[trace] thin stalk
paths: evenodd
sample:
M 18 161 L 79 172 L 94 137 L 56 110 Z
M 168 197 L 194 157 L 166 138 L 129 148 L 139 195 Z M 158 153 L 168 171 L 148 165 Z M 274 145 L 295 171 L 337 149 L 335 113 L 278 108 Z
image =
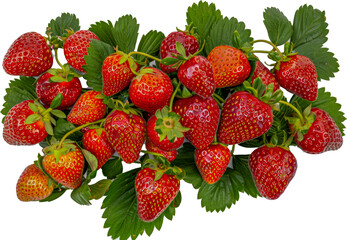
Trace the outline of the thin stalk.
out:
M 175 96 L 176 95 L 179 88 L 181 84 L 181 82 L 179 81 L 174 92 L 173 93 L 170 99 L 169 112 L 170 112 L 172 111 L 173 103 Z
M 277 52 L 278 52 L 281 57 L 282 60 L 283 58 L 284 57 L 282 53 L 275 44 L 274 45 L 271 41 L 260 39 L 259 40 L 255 40 L 250 42 L 250 44 L 252 44 L 260 42 L 266 43 L 272 46 L 276 51 Z M 255 52 L 254 50 L 253 52 Z
M 305 122 L 305 120 L 301 112 L 293 105 L 285 101 L 281 100 L 280 99 L 279 103 L 282 104 L 289 106 L 292 110 L 294 110 L 300 119 L 301 122 Z

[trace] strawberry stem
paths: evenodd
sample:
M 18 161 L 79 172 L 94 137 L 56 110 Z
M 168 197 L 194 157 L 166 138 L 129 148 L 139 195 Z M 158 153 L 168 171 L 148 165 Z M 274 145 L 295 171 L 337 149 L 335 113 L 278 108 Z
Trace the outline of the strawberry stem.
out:
M 170 112 L 172 111 L 173 103 L 176 93 L 177 94 L 179 87 L 180 89 L 181 82 L 179 81 L 175 89 L 175 90 L 172 95 L 170 99 L 169 112 Z
M 131 52 L 127 55 L 130 56 L 135 54 L 140 55 L 141 55 L 154 60 L 159 62 L 160 63 L 161 61 L 162 60 L 151 55 L 141 52 L 134 51 L 132 52 Z
M 250 44 L 252 44 L 260 42 L 266 43 L 272 46 L 281 57 L 281 61 L 284 57 L 282 53 L 275 44 L 274 45 L 271 41 L 260 39 L 259 40 L 255 40 L 250 42 Z M 269 51 L 258 51 L 254 50 L 256 51 L 250 51 L 252 52 L 267 53 L 269 53 Z
M 217 94 L 214 92 L 212 96 L 215 98 L 217 98 L 220 102 L 225 103 L 225 100 Z
M 64 67 L 61 63 L 58 58 L 58 49 L 56 48 L 54 48 L 55 55 L 54 53 L 55 57 L 55 59 L 58 65 L 62 68 L 63 72 L 63 76 L 66 76 L 66 71 Z
M 306 122 L 305 121 L 305 120 L 301 112 L 293 105 L 285 101 L 281 100 L 280 99 L 279 103 L 282 104 L 289 106 L 291 109 L 295 111 L 299 118 L 302 123 Z

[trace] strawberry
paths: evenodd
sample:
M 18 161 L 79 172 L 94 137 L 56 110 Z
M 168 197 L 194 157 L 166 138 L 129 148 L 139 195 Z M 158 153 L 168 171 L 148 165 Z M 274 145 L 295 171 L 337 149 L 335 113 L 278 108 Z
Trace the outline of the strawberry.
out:
M 205 99 L 197 95 L 187 98 L 183 99 L 179 99 L 174 102 L 173 109 L 174 112 L 181 116 L 180 123 L 181 121 L 181 125 L 190 129 L 186 132 L 185 131 L 185 136 L 189 142 L 190 142 L 197 148 L 202 149 L 208 147 L 212 142 L 216 133 L 218 125 L 219 119 L 219 110 L 218 103 L 211 97 L 205 98 Z
M 53 63 L 53 58 L 51 50 L 49 46 L 47 45 L 46 40 L 41 34 L 34 32 L 29 32 L 23 34 L 15 40 L 8 50 L 4 58 L 3 63 L 3 67 L 6 73 L 11 75 L 34 76 L 38 76 L 52 67 Z
M 296 118 L 289 118 L 289 122 L 291 130 L 295 132 L 295 140 L 298 146 L 304 151 L 308 153 L 315 154 L 322 153 L 327 151 L 336 150 L 342 146 L 343 142 L 342 134 L 341 133 L 335 122 L 328 113 L 323 110 L 316 108 L 312 108 L 310 115 L 313 115 L 313 122 L 308 124 L 305 129 L 296 123 L 300 123 L 300 121 L 296 122 L 292 120 Z
M 257 61 L 256 63 L 256 67 L 254 73 L 252 77 L 252 84 L 256 78 L 259 77 L 260 77 L 263 83 L 267 85 L 268 85 L 271 83 L 275 84 L 274 85 L 274 87 L 273 92 L 274 92 L 279 89 L 279 84 L 276 79 L 275 75 L 271 72 L 270 71 L 261 61 Z
M 30 164 L 32 165 L 27 166 L 20 176 L 17 183 L 16 188 L 17 196 L 19 200 L 24 201 L 39 201 L 48 197 L 52 193 L 54 188 L 53 184 L 49 184 L 49 178 L 34 164 Z
M 257 137 L 267 132 L 272 125 L 273 119 L 273 115 L 271 107 L 246 91 L 237 91 L 228 97 L 223 106 L 219 128 L 217 134 L 218 140 L 222 143 L 229 145 L 234 145 Z
M 98 128 L 96 129 L 91 129 L 84 133 L 83 137 L 82 139 L 84 148 L 93 154 L 97 159 L 98 160 L 97 169 L 100 169 L 111 157 L 114 153 L 115 151 L 113 147 L 109 141 L 107 137 L 106 131 L 102 128 Z
M 48 108 L 53 100 L 57 95 L 58 93 L 62 93 L 63 99 L 61 103 L 57 109 L 63 110 L 73 105 L 81 94 L 82 90 L 82 86 L 80 81 L 78 77 L 73 77 L 70 81 L 66 80 L 58 81 L 53 81 L 49 79 L 55 75 L 47 72 L 42 75 L 39 78 L 36 85 L 36 92 L 38 97 L 45 107 Z
M 103 118 L 106 113 L 107 107 L 103 100 L 101 93 L 97 91 L 91 90 L 82 94 L 76 102 L 67 117 L 67 120 L 72 123 L 77 125 L 81 125 L 99 120 Z
M 155 180 L 156 171 L 152 169 L 148 168 L 143 168 L 137 175 L 135 185 L 136 189 L 137 203 L 138 214 L 141 220 L 146 222 L 150 222 L 154 220 L 162 214 L 165 209 L 169 206 L 179 192 L 180 185 L 180 181 L 173 175 L 168 175 L 164 173 L 159 180 Z
M 63 50 L 64 48 L 64 54 L 67 61 L 72 67 L 84 73 L 87 73 L 83 70 L 82 66 L 87 64 L 86 63 L 84 59 L 84 56 L 88 55 L 88 53 L 87 49 L 89 46 L 90 41 L 93 39 L 99 40 L 99 38 L 92 32 L 88 30 L 79 30 L 68 37 L 64 43 Z
M 300 55 L 295 55 L 291 56 L 289 61 L 281 62 L 279 70 L 275 70 L 276 79 L 279 83 L 281 87 L 298 96 L 309 101 L 315 101 L 318 95 L 318 89 L 317 74 L 315 66 L 313 62 L 308 58 L 304 56 Z
M 249 62 L 245 54 L 240 50 L 230 46 L 222 45 L 214 48 L 209 54 L 207 58 L 210 62 L 212 66 L 214 74 L 215 80 L 215 87 L 218 88 L 228 87 L 235 86 L 240 84 L 249 76 L 251 69 Z
M 82 181 L 84 165 L 84 159 L 82 151 L 74 144 L 63 144 L 61 149 L 58 144 L 56 144 L 51 146 L 47 147 L 42 151 L 46 154 L 42 162 L 44 170 L 57 182 L 68 188 L 72 189 L 76 189 L 81 185 Z
M 218 144 L 213 144 L 203 149 L 195 149 L 195 162 L 198 169 L 202 177 L 208 184 L 212 184 L 218 181 L 224 173 L 230 161 L 231 154 L 227 146 L 217 143 Z
M 249 166 L 253 179 L 258 190 L 260 194 L 264 197 L 268 199 L 276 199 L 283 193 L 294 176 L 297 168 L 297 164 L 295 156 L 287 149 L 278 146 L 272 147 L 267 146 L 263 146 L 258 148 L 252 152 L 249 158 Z
M 191 55 L 198 51 L 199 47 L 199 43 L 197 39 L 192 35 L 191 34 L 190 36 L 188 32 L 177 31 L 173 32 L 172 32 L 167 36 L 165 38 L 162 42 L 160 48 L 160 55 L 162 59 L 169 57 L 176 57 L 173 55 L 178 54 L 176 47 L 176 42 L 178 42 L 182 44 L 187 54 L 187 55 Z M 168 73 L 174 72 L 177 71 L 177 67 L 169 66 L 161 64 L 160 63 L 160 67 L 163 72 Z
M 169 105 L 171 96 L 173 92 L 173 86 L 170 77 L 166 74 L 155 68 L 151 67 L 148 67 L 141 70 L 139 75 L 133 79 L 130 85 L 129 90 L 129 95 L 130 99 L 135 105 L 137 107 L 146 111 L 151 114 L 151 115 L 155 113 L 157 109 L 160 109 L 167 105 Z
M 135 114 L 131 113 L 127 113 L 123 111 L 119 110 L 115 110 L 107 116 L 104 127 L 108 138 L 111 144 L 123 160 L 127 163 L 131 163 L 137 160 L 141 151 L 143 145 L 145 141 L 146 133 L 146 124 L 145 120 L 141 117 Z
M 188 59 L 188 60 L 181 64 L 178 70 L 178 78 L 181 83 L 190 90 L 195 92 L 198 95 L 206 98 L 212 95 L 215 89 L 215 82 L 213 70 L 211 63 L 205 57 L 197 55 L 199 56 L 194 56 Z
M 171 151 L 166 151 L 162 150 L 154 145 L 150 139 L 148 137 L 145 143 L 146 149 L 151 152 L 158 153 L 164 156 L 167 160 L 171 162 L 171 161 L 175 160 L 175 159 L 177 155 L 177 150 L 175 149 Z
M 168 107 L 165 107 L 161 110 L 157 110 L 156 114 L 150 117 L 147 123 L 147 135 L 151 142 L 157 147 L 162 150 L 167 151 L 172 151 L 178 148 L 183 144 L 184 140 L 184 133 L 189 129 L 184 127 L 179 123 L 180 116 L 174 113 L 168 111 Z
M 131 69 L 132 68 L 136 73 L 139 69 L 138 64 L 134 62 L 131 57 L 127 57 L 123 52 L 117 51 L 116 53 L 112 54 L 105 59 L 102 66 L 103 87 L 102 91 L 105 96 L 111 96 L 119 92 L 128 87 L 131 81 L 135 75 L 134 74 Z
M 3 137 L 5 141 L 9 144 L 14 145 L 33 145 L 38 143 L 42 141 L 46 138 L 48 134 L 46 130 L 45 123 L 49 119 L 49 115 L 42 116 L 39 114 L 45 110 L 41 107 L 32 100 L 26 100 L 12 107 L 6 116 L 4 124 L 3 133 Z M 35 117 L 34 119 L 28 122 L 27 118 Z M 31 108 L 36 108 L 37 110 L 33 111 Z

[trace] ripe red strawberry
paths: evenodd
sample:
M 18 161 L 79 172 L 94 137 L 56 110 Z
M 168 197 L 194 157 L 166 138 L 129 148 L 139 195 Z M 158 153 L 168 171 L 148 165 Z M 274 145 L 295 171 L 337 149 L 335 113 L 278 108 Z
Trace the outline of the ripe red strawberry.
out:
M 67 120 L 72 123 L 78 125 L 82 125 L 84 124 L 93 122 L 101 119 L 105 116 L 107 107 L 105 103 L 103 101 L 101 93 L 97 91 L 91 90 L 90 91 L 83 93 L 76 102 L 67 117 Z
M 130 99 L 135 105 L 137 107 L 146 111 L 150 113 L 151 115 L 155 113 L 157 109 L 160 109 L 167 105 L 169 105 L 171 96 L 173 91 L 173 86 L 170 77 L 156 68 L 148 67 L 140 71 L 145 71 L 144 73 L 140 73 L 137 77 L 133 79 L 130 85 L 129 90 L 129 95 Z
M 181 137 L 174 136 L 172 141 L 169 140 L 168 136 L 162 139 L 161 138 L 160 134 L 157 132 L 156 127 L 157 117 L 156 115 L 152 115 L 149 119 L 147 123 L 147 135 L 148 137 L 155 146 L 162 150 L 167 151 L 171 151 L 175 150 L 181 146 L 183 144 L 184 140 L 184 135 L 183 132 Z M 168 128 L 173 130 L 175 122 L 174 124 L 170 119 L 170 122 L 166 124 L 164 119 L 164 125 L 169 126 Z
M 297 163 L 295 157 L 289 150 L 279 147 L 273 147 L 263 146 L 258 148 L 252 152 L 249 158 L 249 165 L 252 176 L 256 186 L 260 194 L 264 197 L 268 199 L 276 199 L 283 193 L 294 176 L 297 168 Z
M 90 41 L 93 39 L 99 40 L 99 38 L 92 32 L 88 30 L 79 30 L 68 37 L 64 43 L 63 50 L 64 48 L 64 54 L 67 61 L 72 67 L 84 73 L 86 73 L 85 72 L 82 67 L 82 66 L 87 64 L 86 63 L 84 59 L 84 56 L 88 55 L 87 49 L 89 46 Z
M 130 113 L 125 113 L 124 111 L 116 110 L 107 116 L 104 127 L 108 138 L 111 144 L 118 153 L 123 160 L 127 163 L 131 163 L 137 160 L 141 151 L 143 145 L 145 141 L 146 135 L 146 124 L 145 120 L 141 117 L 137 115 Z
M 197 95 L 187 98 L 183 99 L 179 99 L 175 101 L 173 107 L 173 111 L 181 116 L 180 123 L 181 121 L 181 125 L 190 129 L 186 132 L 185 131 L 185 136 L 189 142 L 191 142 L 195 147 L 200 149 L 208 147 L 212 142 L 216 133 L 218 125 L 219 119 L 219 110 L 218 103 L 211 97 L 205 98 L 205 99 Z
M 303 136 L 303 140 L 299 141 L 297 133 L 295 136 L 295 140 L 298 146 L 304 151 L 313 154 L 322 153 L 326 151 L 337 150 L 342 146 L 343 142 L 342 134 L 334 121 L 327 112 L 317 108 L 312 108 L 310 111 L 316 115 L 314 122 L 310 126 L 307 132 Z M 293 130 L 294 126 L 290 124 L 291 129 Z
M 99 169 L 111 158 L 115 151 L 113 147 L 109 141 L 105 130 L 101 128 L 97 128 L 99 129 L 91 129 L 84 133 L 82 141 L 83 141 L 83 147 L 94 155 L 97 159 L 98 160 L 97 169 Z
M 171 161 L 175 160 L 175 159 L 177 155 L 177 150 L 175 149 L 171 151 L 166 151 L 162 150 L 153 144 L 151 140 L 148 137 L 145 143 L 146 149 L 151 152 L 158 153 L 164 156 L 167 160 L 171 162 Z
M 175 57 L 171 54 L 178 54 L 176 47 L 176 42 L 180 42 L 183 46 L 186 52 L 187 56 L 191 55 L 198 51 L 199 47 L 199 45 L 198 41 L 194 36 L 190 35 L 186 32 L 178 31 L 174 31 L 176 32 L 171 32 L 162 42 L 160 48 L 160 55 L 162 59 L 166 58 L 167 57 Z M 177 67 L 169 66 L 161 64 L 160 63 L 160 67 L 163 72 L 168 73 L 174 72 L 177 71 Z
M 260 136 L 269 130 L 272 125 L 273 119 L 273 115 L 271 106 L 261 101 L 250 93 L 243 91 L 237 91 L 228 97 L 222 108 L 221 118 L 219 128 L 217 134 L 218 140 L 222 143 L 229 145 L 237 144 Z
M 131 67 L 136 73 L 139 69 L 139 65 L 132 60 L 127 60 L 124 62 L 120 61 L 126 54 L 119 52 L 112 54 L 105 59 L 103 63 L 102 70 L 103 83 L 103 87 L 102 91 L 105 96 L 111 96 L 119 92 L 128 87 L 135 74 L 131 71 Z M 127 59 L 131 59 L 130 57 Z
M 137 175 L 135 184 L 136 188 L 138 214 L 141 220 L 146 222 L 150 222 L 156 219 L 167 208 L 177 195 L 179 191 L 180 185 L 180 181 L 173 175 L 168 175 L 164 173 L 160 179 L 155 181 L 155 173 L 156 171 L 149 168 L 144 168 Z
M 11 75 L 34 76 L 38 76 L 52 67 L 53 62 L 53 58 L 52 53 L 50 48 L 47 44 L 45 38 L 41 34 L 34 32 L 29 32 L 22 35 L 14 41 L 8 50 L 4 58 L 3 63 L 3 67 L 6 73 Z
M 261 61 L 257 61 L 256 64 L 256 68 L 252 77 L 252 83 L 251 81 L 252 85 L 254 81 L 257 77 L 260 77 L 263 83 L 267 85 L 268 85 L 271 83 L 275 84 L 274 85 L 274 87 L 273 92 L 274 92 L 279 89 L 279 83 L 278 83 L 274 74 L 270 72 L 270 71 Z
M 34 100 L 26 100 L 12 107 L 6 116 L 4 124 L 3 133 L 3 137 L 5 141 L 9 144 L 14 145 L 33 145 L 38 143 L 42 141 L 46 138 L 48 134 L 45 128 L 44 117 L 38 119 L 34 122 L 30 124 L 26 124 L 26 120 L 30 115 L 39 114 L 30 109 L 30 104 L 34 104 Z
M 216 182 L 221 178 L 225 171 L 230 161 L 231 154 L 227 146 L 220 144 L 213 144 L 203 149 L 195 149 L 195 162 L 200 173 L 202 177 L 208 184 L 212 184 Z
M 195 56 L 181 64 L 178 70 L 178 78 L 182 84 L 190 90 L 195 92 L 196 94 L 206 98 L 212 95 L 215 89 L 215 82 L 212 65 L 205 57 L 201 56 Z
M 81 184 L 82 180 L 84 165 L 84 159 L 82 151 L 74 144 L 74 149 L 70 149 L 66 152 L 62 151 L 60 152 L 60 156 L 58 158 L 56 152 L 53 154 L 54 151 L 60 151 L 53 148 L 48 147 L 43 150 L 46 154 L 42 162 L 44 170 L 57 182 L 68 188 L 74 189 L 78 188 Z
M 222 45 L 214 48 L 209 54 L 207 58 L 211 63 L 213 69 L 215 80 L 215 84 L 216 88 L 219 88 L 235 86 L 240 84 L 249 76 L 251 69 L 249 62 L 245 54 L 240 50 L 230 46 Z
M 280 69 L 275 71 L 276 78 L 280 85 L 280 86 L 284 88 L 290 92 L 302 98 L 307 100 L 312 101 L 316 100 L 318 93 L 318 89 L 317 74 L 315 66 L 313 62 L 308 58 L 304 56 L 300 55 L 295 55 L 290 57 L 290 60 L 286 62 L 281 62 Z
M 53 100 L 58 94 L 62 92 L 63 98 L 62 102 L 57 109 L 63 110 L 73 105 L 79 97 L 81 95 L 82 87 L 80 80 L 76 77 L 69 81 L 68 80 L 64 81 L 56 82 L 50 81 L 50 78 L 54 76 L 53 74 L 47 72 L 42 75 L 39 78 L 36 85 L 36 92 L 38 97 L 45 107 L 48 108 Z
M 48 183 L 48 177 L 34 164 L 32 164 L 25 168 L 18 180 L 16 187 L 16 191 L 18 199 L 22 201 L 38 201 L 46 198 L 52 193 L 54 188 L 53 185 Z

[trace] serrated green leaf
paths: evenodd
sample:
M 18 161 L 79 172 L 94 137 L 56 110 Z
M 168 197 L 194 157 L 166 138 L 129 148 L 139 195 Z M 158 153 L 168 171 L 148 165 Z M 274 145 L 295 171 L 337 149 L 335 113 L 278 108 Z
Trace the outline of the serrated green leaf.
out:
M 106 43 L 115 48 L 117 45 L 116 41 L 113 34 L 114 30 L 114 27 L 111 21 L 103 22 L 105 21 L 101 21 L 95 23 L 90 26 L 89 30 L 96 34 L 96 35 L 102 42 Z
M 80 30 L 79 20 L 76 16 L 75 14 L 66 13 L 62 13 L 61 16 L 57 17 L 56 19 L 52 19 L 48 25 L 46 32 L 46 34 L 51 33 L 51 36 L 63 36 L 67 34 L 67 33 L 66 29 L 70 29 L 70 28 L 75 32 L 79 30 Z
M 151 30 L 146 34 L 142 36 L 137 49 L 138 52 L 142 52 L 150 55 L 156 57 L 160 57 L 160 46 L 165 37 L 164 33 L 153 30 Z M 146 58 L 145 56 L 139 55 L 135 55 L 134 58 L 139 61 L 144 62 Z M 152 59 L 148 59 L 148 61 L 152 61 Z
M 39 201 L 41 202 L 50 202 L 55 200 L 62 196 L 66 191 L 66 189 L 60 188 L 58 189 L 54 189 L 52 193 L 46 198 L 42 200 Z
M 271 7 L 271 8 L 266 8 L 263 14 L 264 19 L 264 23 L 266 27 L 268 34 L 269 38 L 271 42 L 278 46 L 279 46 L 287 42 L 291 37 L 293 33 L 293 28 L 290 21 L 287 18 L 278 8 Z
M 150 236 L 154 230 L 154 228 L 160 230 L 163 223 L 164 217 L 172 219 L 175 214 L 174 200 L 167 208 L 157 219 L 151 222 L 144 222 L 138 217 L 137 208 L 137 203 L 135 185 L 135 181 L 137 174 L 141 169 L 137 168 L 119 175 L 113 182 L 106 193 L 106 197 L 103 202 L 102 208 L 105 209 L 102 217 L 106 219 L 104 226 L 105 228 L 109 228 L 108 232 L 108 236 L 110 236 L 114 239 L 118 238 L 121 239 L 126 239 L 130 238 L 135 239 L 146 231 L 146 234 Z
M 119 50 L 128 53 L 135 50 L 135 47 L 138 35 L 139 25 L 137 22 L 136 18 L 135 18 L 130 15 L 127 15 L 120 17 L 115 24 L 114 29 L 114 37 L 117 44 Z
M 93 199 L 97 200 L 104 196 L 104 195 L 109 188 L 109 187 L 112 182 L 112 181 L 107 179 L 103 179 L 94 184 L 90 185 L 89 186 L 90 191 L 91 195 L 91 199 Z
M 87 182 L 84 182 L 81 186 L 76 189 L 74 189 L 71 193 L 71 198 L 77 203 L 81 205 L 91 205 L 90 201 L 91 197 L 91 195 L 89 187 Z
M 118 175 L 122 173 L 123 171 L 122 161 L 121 158 L 117 157 L 109 160 L 102 166 L 102 171 L 103 175 L 109 179 L 115 179 Z
M 235 17 L 230 18 L 224 17 L 226 18 L 220 19 L 212 25 L 208 36 L 206 42 L 205 51 L 207 55 L 211 50 L 217 46 L 222 45 L 227 45 L 232 46 L 236 48 L 233 41 L 234 32 L 237 31 L 240 36 L 240 45 L 242 45 L 253 40 L 251 36 L 251 30 L 245 28 L 245 24 L 243 22 L 239 22 Z
M 88 48 L 88 54 L 89 55 L 85 56 L 86 65 L 83 66 L 83 68 L 87 73 L 82 76 L 87 80 L 87 85 L 92 88 L 93 88 L 94 91 L 102 91 L 102 84 L 103 80 L 102 75 L 102 66 L 105 59 L 114 52 L 114 50 L 111 45 L 108 44 L 101 41 L 95 40 L 91 40 L 91 41 Z
M 303 110 L 311 104 L 312 104 L 312 107 L 315 107 L 323 110 L 327 112 L 334 120 L 337 125 L 343 136 L 345 135 L 344 132 L 345 127 L 344 122 L 346 119 L 345 115 L 341 110 L 341 104 L 337 103 L 337 101 L 336 97 L 333 97 L 330 92 L 326 91 L 325 88 L 320 88 L 318 91 L 318 96 L 316 100 L 312 102 L 310 101 L 305 100 L 294 95 L 290 101 L 292 103 L 297 102 Z

